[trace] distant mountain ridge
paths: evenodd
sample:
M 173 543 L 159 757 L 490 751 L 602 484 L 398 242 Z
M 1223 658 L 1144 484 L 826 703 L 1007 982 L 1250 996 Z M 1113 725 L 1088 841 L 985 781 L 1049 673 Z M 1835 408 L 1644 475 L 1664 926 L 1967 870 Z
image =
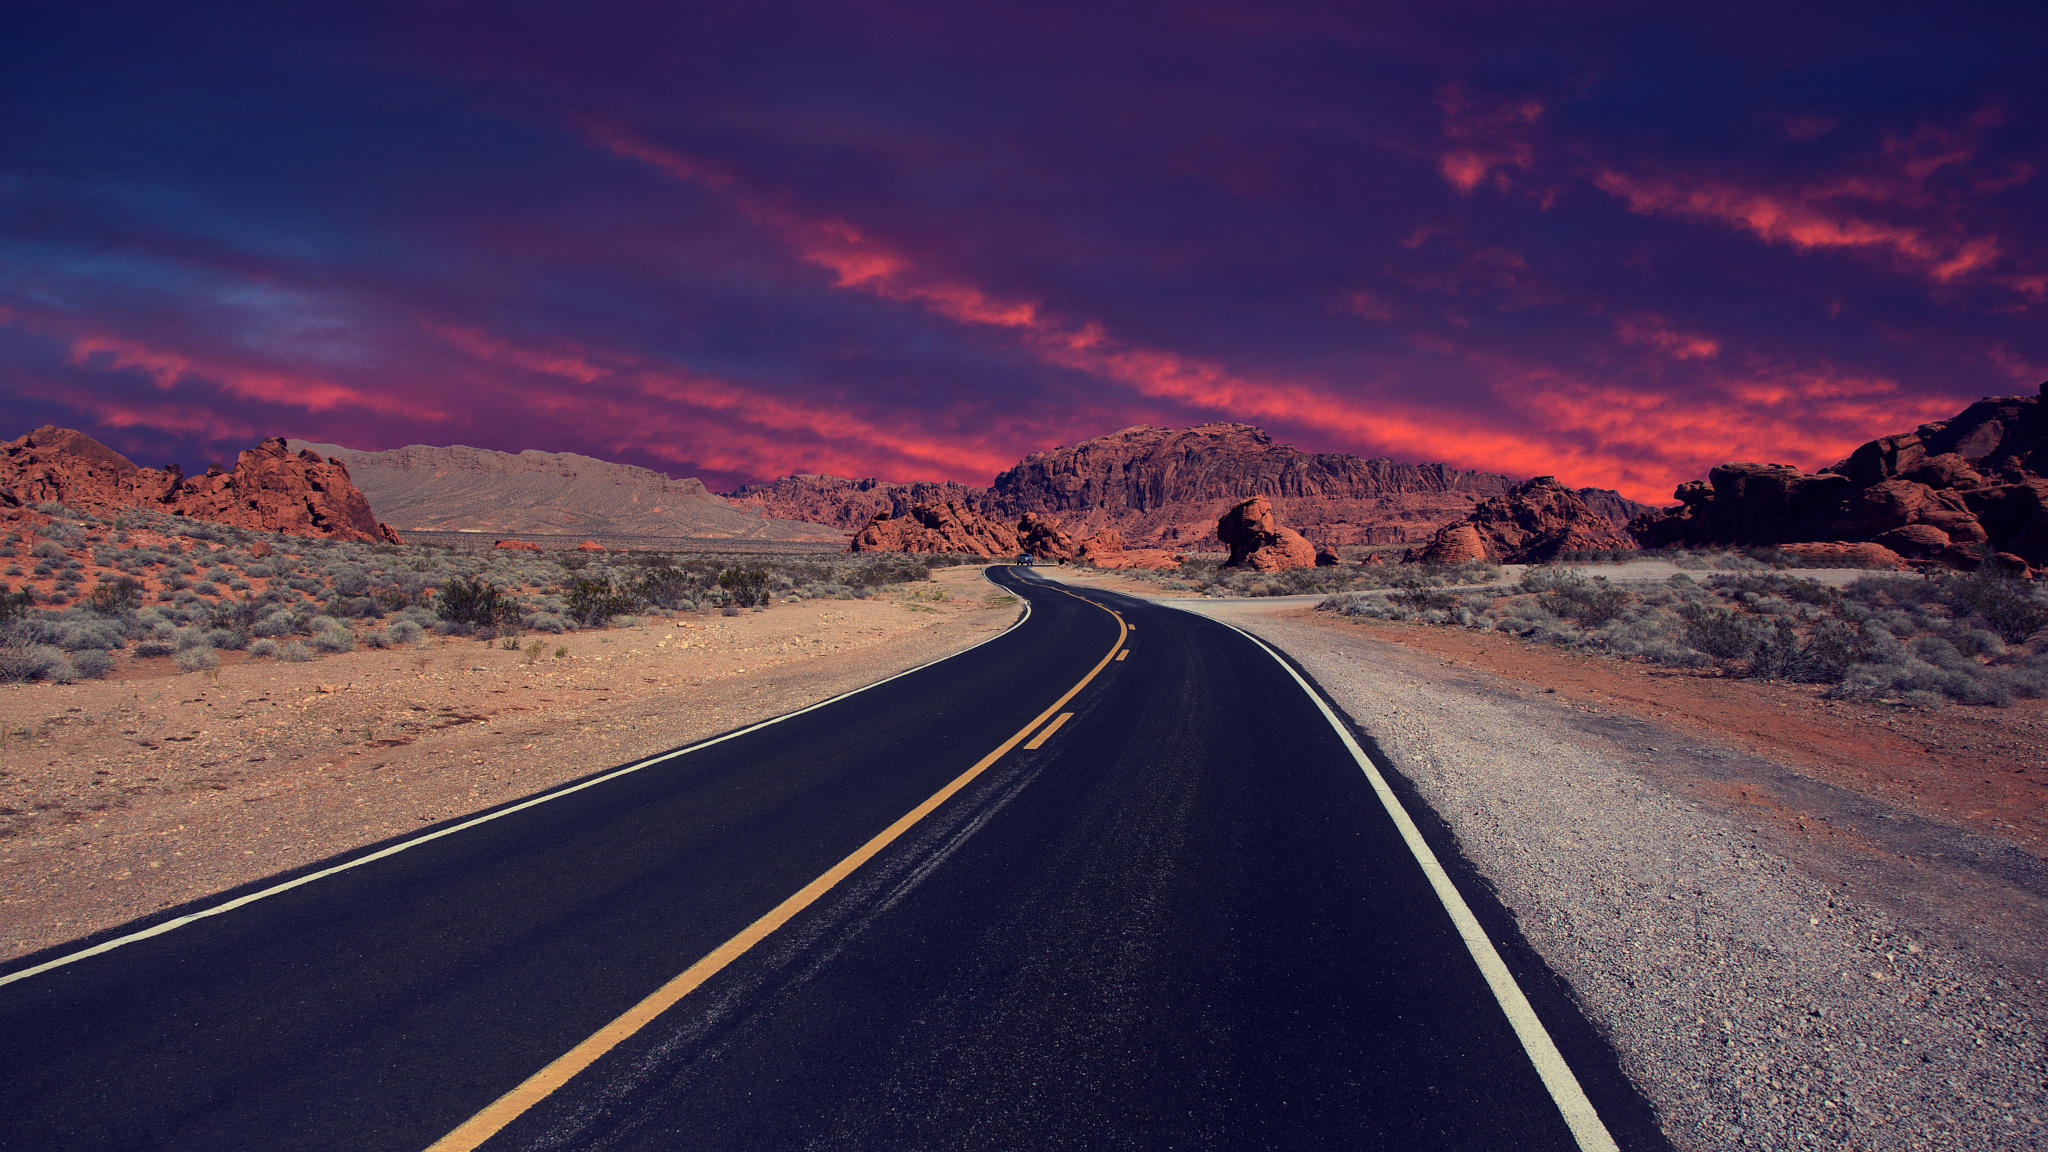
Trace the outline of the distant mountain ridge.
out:
M 901 518 L 916 506 L 956 502 L 995 520 L 1013 522 L 1027 512 L 1050 516 L 1079 536 L 1114 527 L 1131 545 L 1183 549 L 1213 543 L 1217 517 L 1249 496 L 1267 496 L 1280 520 L 1322 545 L 1394 544 L 1423 540 L 1488 497 L 1505 494 L 1515 483 L 1506 476 L 1436 464 L 1408 464 L 1336 453 L 1309 453 L 1275 441 L 1250 424 L 1219 422 L 1178 429 L 1137 426 L 1027 456 L 984 488 L 950 482 L 902 484 L 805 474 L 736 489 L 727 498 L 773 516 L 813 520 L 855 531 L 881 510 Z M 1650 509 L 1608 490 L 1582 489 L 1587 505 L 1620 525 Z
M 661 472 L 572 453 L 529 450 L 513 453 L 462 446 L 411 445 L 386 451 L 366 451 L 292 439 L 289 446 L 340 460 L 382 518 L 406 531 L 481 531 L 500 534 L 596 534 L 801 541 L 838 541 L 845 535 L 816 523 L 772 519 L 751 508 L 733 506 L 694 478 L 674 479 Z

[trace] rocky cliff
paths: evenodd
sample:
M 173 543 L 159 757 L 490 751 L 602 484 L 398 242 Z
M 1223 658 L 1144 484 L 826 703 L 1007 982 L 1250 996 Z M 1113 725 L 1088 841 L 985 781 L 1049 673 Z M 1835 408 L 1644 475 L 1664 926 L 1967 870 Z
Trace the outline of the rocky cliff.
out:
M 1267 496 L 1277 516 L 1325 545 L 1398 542 L 1426 534 L 1442 521 L 1464 514 L 1476 501 L 1510 486 L 1505 477 L 1435 464 L 1411 465 L 1334 453 L 1308 453 L 1277 443 L 1256 427 L 1233 423 L 1214 423 L 1176 430 L 1140 426 L 1029 456 L 996 478 L 983 500 L 997 513 L 1011 518 L 1028 511 L 1060 514 L 1068 530 L 1083 534 L 1114 526 L 1128 542 L 1166 546 L 1201 546 L 1212 540 L 1218 517 L 1250 496 Z
M 1008 525 L 1029 514 L 1057 517 L 1061 529 L 1078 540 L 1112 528 L 1132 546 L 1210 548 L 1217 517 L 1254 494 L 1267 497 L 1277 516 L 1324 546 L 1397 543 L 1426 539 L 1441 524 L 1464 516 L 1480 500 L 1507 492 L 1513 483 L 1503 476 L 1433 464 L 1412 465 L 1333 453 L 1304 453 L 1247 424 L 1214 423 L 1183 429 L 1136 427 L 1028 456 L 984 488 L 950 482 L 906 484 L 802 474 L 733 491 L 727 498 L 770 515 L 858 529 L 883 512 L 900 519 L 916 506 L 956 503 Z M 1579 490 L 1590 508 L 1619 525 L 1650 509 L 1604 489 Z
M 2039 395 L 1986 398 L 1953 418 L 1865 443 L 1844 460 L 1811 475 L 1787 464 L 1731 463 L 1712 468 L 1707 479 L 1678 486 L 1679 507 L 1638 517 L 1630 529 L 1644 545 L 1793 545 L 1811 542 L 1864 542 L 1880 546 L 1908 559 L 1967 569 L 1990 559 L 2005 565 L 2048 566 L 2048 401 Z
M 527 450 L 515 454 L 463 446 L 409 446 L 384 452 L 293 442 L 342 461 L 384 517 L 413 531 L 474 530 L 514 536 L 532 534 L 574 535 L 603 534 L 678 537 L 814 541 L 844 540 L 845 534 L 814 523 L 771 519 L 753 507 L 734 507 L 693 478 L 675 479 L 654 470 L 574 454 Z
M 141 467 L 81 432 L 47 425 L 0 446 L 0 504 L 15 505 L 52 501 L 99 511 L 150 509 L 252 529 L 362 541 L 400 542 L 396 533 L 372 514 L 370 503 L 341 461 L 308 451 L 291 452 L 283 438 L 274 437 L 240 453 L 233 471 L 214 469 L 189 478 L 175 465 L 162 470 Z

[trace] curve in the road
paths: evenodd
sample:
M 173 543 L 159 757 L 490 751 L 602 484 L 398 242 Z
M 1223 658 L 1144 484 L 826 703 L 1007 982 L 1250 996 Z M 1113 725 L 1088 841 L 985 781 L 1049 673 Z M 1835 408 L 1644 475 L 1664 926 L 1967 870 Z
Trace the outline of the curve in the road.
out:
M 963 789 L 1052 718 L 1060 715 L 1044 734 L 1048 735 L 1065 721 L 1061 710 L 1120 655 L 1130 630 L 1120 614 L 1105 608 L 1117 621 L 1118 633 L 1111 647 L 1094 666 L 1046 708 L 958 776 L 781 903 L 615 1019 L 431 1145 L 427 1152 L 471 1152 L 622 1042 L 630 1038 L 817 901 Z

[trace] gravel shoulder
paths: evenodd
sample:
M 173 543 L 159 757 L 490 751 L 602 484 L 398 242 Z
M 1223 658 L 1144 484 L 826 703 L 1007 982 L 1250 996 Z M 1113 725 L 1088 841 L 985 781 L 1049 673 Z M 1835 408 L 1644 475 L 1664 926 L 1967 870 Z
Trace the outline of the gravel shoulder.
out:
M 1755 699 L 1714 695 L 1728 685 L 1695 678 L 1634 699 L 1619 690 L 1618 664 L 1490 636 L 1489 645 L 1520 644 L 1515 660 L 1475 660 L 1470 652 L 1438 650 L 1442 629 L 1352 622 L 1287 603 L 1177 600 L 1179 606 L 1252 630 L 1296 659 L 1374 741 L 1452 830 L 1465 854 L 1613 1045 L 1678 1148 L 2035 1149 L 2048 1142 L 2048 940 L 2048 872 L 2032 820 L 2011 821 L 2000 807 L 2013 764 L 1984 756 L 2024 756 L 2040 768 L 2034 741 L 1983 742 L 1974 773 L 1847 773 L 1811 723 L 1775 742 L 1768 716 L 1822 703 L 1770 697 L 1775 686 L 1742 685 Z M 1863 718 L 1873 747 L 1930 737 L 1886 730 L 1874 705 L 1829 738 L 1849 740 Z M 2035 722 L 2010 710 L 1951 709 L 1946 713 L 1999 711 L 2008 730 Z
M 817 702 L 963 649 L 1009 627 L 1021 611 L 1015 599 L 963 566 L 864 600 L 808 600 L 732 617 L 695 613 L 551 638 L 540 657 L 473 640 L 436 639 L 406 649 L 360 650 L 299 664 L 224 658 L 217 672 L 178 673 L 169 657 L 135 661 L 114 680 L 0 685 L 0 959 L 24 955 L 169 907 Z

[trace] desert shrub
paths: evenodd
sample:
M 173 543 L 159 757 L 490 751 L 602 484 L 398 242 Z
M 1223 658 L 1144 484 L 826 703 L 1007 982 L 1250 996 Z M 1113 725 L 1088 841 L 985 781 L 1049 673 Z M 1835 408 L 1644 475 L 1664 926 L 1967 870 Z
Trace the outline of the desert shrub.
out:
M 1767 679 L 1793 679 L 1799 669 L 1804 646 L 1793 624 L 1788 620 L 1781 618 L 1774 620 L 1770 631 L 1757 634 L 1749 655 L 1749 675 Z
M 1820 620 L 1800 651 L 1792 678 L 1814 683 L 1839 683 L 1849 668 L 1863 656 L 1865 648 L 1861 634 L 1853 627 L 1838 619 L 1828 617 Z
M 125 636 L 120 625 L 103 617 L 91 616 L 67 616 L 50 618 L 34 622 L 34 632 L 40 641 L 68 651 L 120 648 L 125 644 Z
M 40 680 L 68 684 L 77 678 L 77 671 L 62 651 L 53 646 L 20 642 L 17 636 L 0 638 L 0 682 L 27 682 Z
M 1627 591 L 1610 586 L 1605 577 L 1589 578 L 1577 572 L 1564 572 L 1538 594 L 1538 602 L 1555 616 L 1573 620 L 1585 627 L 1596 627 L 1615 619 L 1634 599 Z
M 295 614 L 287 611 L 279 611 L 263 617 L 252 626 L 252 631 L 255 636 L 265 638 L 273 638 L 289 636 L 300 631 L 300 621 Z
M 333 626 L 319 630 L 312 635 L 310 643 L 318 651 L 329 653 L 338 653 L 352 650 L 355 645 L 354 635 L 345 627 L 336 622 Z
M 1704 603 L 1689 603 L 1680 607 L 1679 614 L 1684 623 L 1683 637 L 1686 644 L 1713 658 L 1721 660 L 1741 660 L 1749 657 L 1762 639 L 1755 625 L 1729 610 Z
M 718 585 L 724 590 L 731 604 L 743 608 L 765 605 L 768 598 L 768 574 L 762 567 L 730 567 L 719 574 Z
M 702 589 L 697 578 L 688 572 L 663 563 L 650 568 L 635 581 L 635 592 L 643 602 L 663 609 L 677 609 L 689 604 Z
M 609 576 L 579 577 L 571 578 L 564 595 L 566 613 L 575 622 L 584 626 L 599 625 L 615 616 L 626 614 L 638 606 L 638 597 L 630 587 L 616 583 Z
M 31 557 L 52 560 L 66 558 L 67 550 L 62 544 L 53 540 L 45 539 L 37 542 L 30 548 L 29 553 Z
M 741 614 L 741 610 L 736 606 L 728 604 L 721 611 L 721 615 L 727 617 L 736 617 Z
M 1398 589 L 1388 594 L 1388 600 L 1416 612 L 1448 610 L 1459 603 L 1459 596 L 1454 592 L 1425 584 L 1422 580 L 1412 578 L 1403 582 Z
M 137 582 L 124 578 L 110 583 L 105 581 L 99 582 L 87 596 L 87 606 L 92 610 L 103 615 L 114 616 L 137 610 L 143 602 L 143 590 Z
M 250 657 L 267 658 L 276 657 L 278 650 L 278 646 L 275 640 L 265 638 L 256 640 L 251 643 L 247 650 Z
M 116 660 L 110 652 L 100 649 L 84 649 L 70 654 L 69 659 L 79 677 L 95 679 L 103 678 L 111 672 Z
M 211 647 L 192 647 L 180 650 L 175 657 L 175 664 L 181 671 L 190 672 L 210 670 L 218 667 L 218 656 Z
M 1942 582 L 1941 597 L 1960 615 L 1974 615 L 1984 620 L 1988 627 L 2007 643 L 2021 643 L 2048 625 L 2048 606 L 2035 593 L 2031 585 L 2018 579 L 1987 570 Z
M 313 660 L 315 656 L 314 652 L 304 644 L 296 640 L 292 640 L 281 647 L 277 652 L 277 658 L 282 661 L 289 662 L 305 662 Z
M 248 633 L 238 630 L 215 628 L 208 628 L 203 634 L 203 643 L 216 649 L 238 650 L 247 646 L 250 638 Z
M 179 650 L 175 642 L 166 635 L 155 635 L 135 643 L 132 650 L 137 657 L 152 657 L 170 655 Z
M 394 622 L 385 631 L 392 644 L 407 645 L 419 642 L 424 637 L 424 629 L 415 621 L 407 619 Z
M 442 587 L 436 599 L 436 612 L 440 619 L 451 624 L 469 627 L 492 627 L 509 618 L 515 612 L 515 605 L 498 587 L 480 577 L 473 579 L 453 579 Z

